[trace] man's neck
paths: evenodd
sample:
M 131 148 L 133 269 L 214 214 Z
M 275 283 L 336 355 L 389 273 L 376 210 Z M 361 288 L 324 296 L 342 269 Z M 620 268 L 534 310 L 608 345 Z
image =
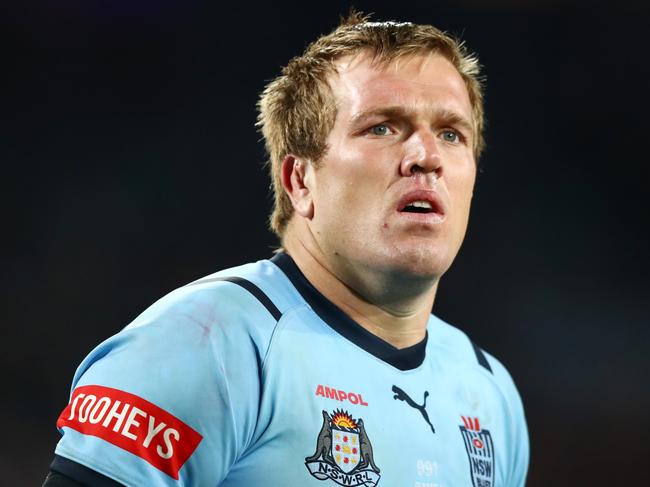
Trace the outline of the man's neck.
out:
M 395 293 L 385 293 L 386 297 L 376 294 L 372 296 L 367 289 L 363 289 L 363 278 L 354 281 L 347 276 L 340 275 L 324 256 L 304 245 L 300 240 L 289 238 L 284 241 L 285 249 L 305 276 L 316 289 L 365 329 L 399 349 L 406 348 L 419 343 L 424 338 L 438 283 L 429 286 L 422 292 L 396 300 Z M 394 287 L 386 283 L 382 286 L 389 289 L 400 288 L 400 283 L 396 282 Z

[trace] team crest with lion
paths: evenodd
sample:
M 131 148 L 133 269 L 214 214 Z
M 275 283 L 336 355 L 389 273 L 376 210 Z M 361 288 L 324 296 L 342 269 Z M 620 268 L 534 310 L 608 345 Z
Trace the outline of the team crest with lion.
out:
M 305 464 L 311 475 L 320 480 L 330 479 L 340 485 L 374 487 L 380 480 L 379 470 L 374 461 L 372 446 L 366 432 L 364 423 L 361 418 L 355 419 L 346 411 L 337 409 L 330 414 L 323 409 L 322 414 L 323 418 L 321 428 L 317 438 L 315 453 L 305 459 Z

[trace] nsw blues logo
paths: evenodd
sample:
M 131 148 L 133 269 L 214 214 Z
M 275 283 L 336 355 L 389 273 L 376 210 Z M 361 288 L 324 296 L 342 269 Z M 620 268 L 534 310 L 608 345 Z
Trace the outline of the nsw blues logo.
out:
M 380 470 L 374 463 L 372 447 L 361 418 L 355 419 L 345 411 L 337 409 L 330 414 L 326 411 L 322 411 L 323 421 L 317 440 L 316 450 L 313 455 L 305 459 L 305 464 L 311 475 L 320 480 L 330 479 L 340 485 L 372 487 L 376 486 L 380 478 Z
M 461 416 L 464 424 L 459 427 L 462 434 L 468 457 L 473 487 L 494 487 L 494 452 L 493 443 L 489 430 L 481 429 L 478 418 L 474 418 Z

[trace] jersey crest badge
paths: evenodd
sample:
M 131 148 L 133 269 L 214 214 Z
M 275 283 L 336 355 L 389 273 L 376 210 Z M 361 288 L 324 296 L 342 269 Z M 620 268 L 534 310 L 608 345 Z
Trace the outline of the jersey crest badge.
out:
M 338 409 L 329 414 L 326 410 L 322 411 L 323 420 L 320 431 L 318 435 L 315 453 L 305 459 L 305 464 L 311 475 L 319 480 L 331 480 L 342 486 L 357 486 L 372 487 L 376 486 L 380 478 L 380 470 L 374 463 L 372 446 L 366 432 L 364 423 L 361 418 L 355 419 L 346 411 Z
M 494 455 L 493 442 L 489 431 L 485 429 L 481 429 L 478 418 L 460 416 L 464 424 L 459 427 L 463 438 L 468 457 L 473 487 L 494 487 Z

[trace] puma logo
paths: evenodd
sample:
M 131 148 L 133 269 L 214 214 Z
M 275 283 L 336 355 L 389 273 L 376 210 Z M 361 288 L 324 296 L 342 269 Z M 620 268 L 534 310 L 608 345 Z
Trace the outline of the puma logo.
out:
M 435 429 L 431 422 L 430 422 L 428 414 L 426 410 L 426 401 L 429 394 L 427 390 L 424 393 L 423 403 L 424 404 L 420 405 L 416 403 L 401 389 L 393 384 L 392 390 L 395 394 L 394 399 L 406 402 L 408 405 L 417 410 L 421 413 L 424 419 L 430 427 L 433 433 L 435 434 Z

